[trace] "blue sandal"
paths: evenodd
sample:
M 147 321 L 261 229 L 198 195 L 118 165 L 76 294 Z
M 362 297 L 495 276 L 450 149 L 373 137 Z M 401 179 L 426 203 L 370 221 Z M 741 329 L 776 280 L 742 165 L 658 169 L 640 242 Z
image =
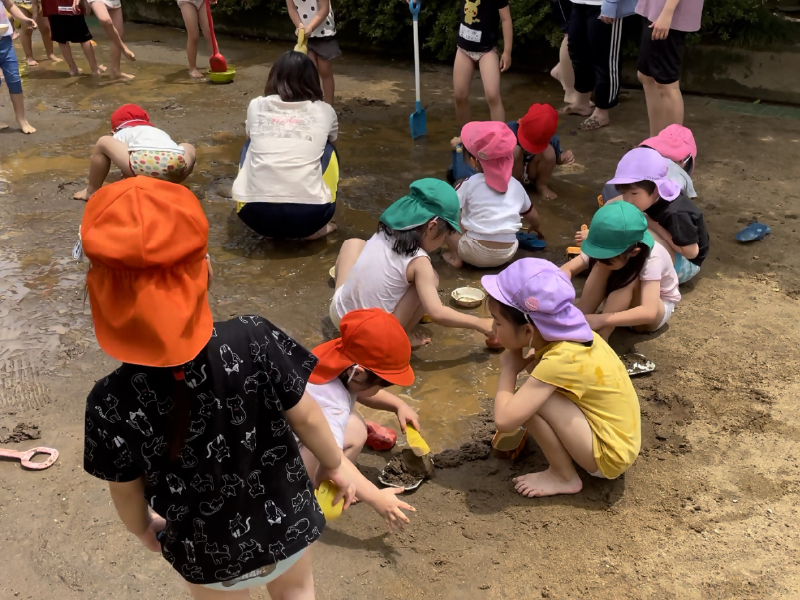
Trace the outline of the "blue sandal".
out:
M 767 235 L 771 233 L 771 228 L 763 224 L 756 222 L 754 222 L 747 227 L 736 234 L 736 239 L 741 242 L 749 242 L 762 240 Z
M 535 233 L 526 233 L 519 231 L 521 232 L 517 232 L 516 237 L 519 243 L 519 246 L 527 250 L 534 251 L 541 250 L 546 248 L 546 241 L 539 239 Z

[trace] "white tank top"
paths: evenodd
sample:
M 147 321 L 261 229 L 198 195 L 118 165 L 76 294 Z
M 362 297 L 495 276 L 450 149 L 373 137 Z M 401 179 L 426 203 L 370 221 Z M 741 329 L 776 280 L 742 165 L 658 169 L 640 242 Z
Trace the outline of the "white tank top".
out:
M 393 313 L 399 301 L 410 286 L 407 277 L 407 266 L 414 258 L 423 257 L 429 258 L 427 253 L 420 248 L 413 256 L 400 255 L 392 250 L 393 238 L 380 231 L 369 239 L 346 281 L 336 292 L 333 299 L 334 307 L 339 318 L 356 309 L 380 308 L 389 313 Z

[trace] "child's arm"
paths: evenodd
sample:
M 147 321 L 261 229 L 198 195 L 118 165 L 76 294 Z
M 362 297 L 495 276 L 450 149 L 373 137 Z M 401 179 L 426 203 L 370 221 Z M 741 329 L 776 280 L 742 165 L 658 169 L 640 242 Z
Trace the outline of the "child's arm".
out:
M 566 274 L 570 279 L 574 276 L 584 271 L 588 267 L 582 255 L 578 255 L 560 267 L 560 270 Z
M 328 16 L 330 9 L 330 0 L 318 0 L 317 12 L 315 17 L 312 20 L 305 28 L 308 36 L 323 23 Z M 288 4 L 291 0 L 287 0 Z
M 396 413 L 402 431 L 406 432 L 406 423 L 410 422 L 413 427 L 420 432 L 419 418 L 417 413 L 406 403 L 400 398 L 384 389 L 380 389 L 374 394 L 369 396 L 357 395 L 357 401 L 366 406 L 378 410 L 382 410 Z
M 509 69 L 511 65 L 511 58 L 513 39 L 513 24 L 510 11 L 510 7 L 507 6 L 499 10 L 503 34 L 504 45 L 503 52 L 500 61 L 500 70 L 503 72 Z
M 420 258 L 412 261 L 409 266 L 410 280 L 414 283 L 426 314 L 430 316 L 433 321 L 442 326 L 463 328 L 476 330 L 488 337 L 492 335 L 492 319 L 488 318 L 482 319 L 465 314 L 443 305 L 438 294 L 438 278 L 429 260 L 425 258 Z
M 674 243 L 672 236 L 664 227 L 646 215 L 648 223 L 648 229 L 659 238 L 663 240 L 672 250 L 688 259 L 694 259 L 699 253 L 699 244 L 695 243 L 684 246 L 680 246 Z
M 145 547 L 154 552 L 160 552 L 160 542 L 157 541 L 156 536 L 166 525 L 165 519 L 151 513 L 144 496 L 145 485 L 143 476 L 133 481 L 120 483 L 109 482 L 109 490 L 112 500 L 120 518 L 127 529 L 139 538 Z
M 646 325 L 654 322 L 658 314 L 660 298 L 660 281 L 656 280 L 641 281 L 641 305 L 623 311 L 598 314 L 587 314 L 585 317 L 591 328 L 605 338 L 617 327 L 633 327 L 639 325 Z
M 521 350 L 505 350 L 500 357 L 501 371 L 494 406 L 494 415 L 497 431 L 504 433 L 512 433 L 532 417 L 556 389 L 555 385 L 547 384 L 531 376 L 515 394 L 515 388 L 518 374 L 532 362 L 533 356 L 523 357 Z
M 304 26 L 297 10 L 294 4 L 293 0 L 286 0 L 287 11 L 296 29 L 303 29 Z
M 401 511 L 406 510 L 416 513 L 416 509 L 401 500 L 396 496 L 406 491 L 401 488 L 388 488 L 381 490 L 363 476 L 356 466 L 345 457 L 342 462 L 342 468 L 354 482 L 358 499 L 365 502 L 384 518 L 390 533 L 395 530 L 403 531 L 405 524 L 409 523 L 409 518 Z
M 35 21 L 38 19 L 40 11 L 39 0 L 32 0 L 31 3 L 31 11 L 33 20 Z
M 520 215 L 523 222 L 528 225 L 529 229 L 535 232 L 540 238 L 544 237 L 541 231 L 541 226 L 539 217 L 538 212 L 531 203 L 531 207 L 525 213 Z
M 8 13 L 23 24 L 26 24 L 29 29 L 36 29 L 37 27 L 35 20 L 26 16 L 16 5 L 13 0 L 3 0 L 3 3 Z
M 319 462 L 321 467 L 317 470 L 315 485 L 322 480 L 331 479 L 339 490 L 334 502 L 336 505 L 343 497 L 345 501 L 345 509 L 350 506 L 355 494 L 355 486 L 351 476 L 341 468 L 344 457 L 342 452 L 334 438 L 329 425 L 317 402 L 305 391 L 300 401 L 293 407 L 285 412 L 288 421 L 292 429 L 304 446 L 308 448 Z
M 653 30 L 651 36 L 652 40 L 663 40 L 667 38 L 670 30 L 674 12 L 680 0 L 667 0 L 657 20 L 649 26 Z

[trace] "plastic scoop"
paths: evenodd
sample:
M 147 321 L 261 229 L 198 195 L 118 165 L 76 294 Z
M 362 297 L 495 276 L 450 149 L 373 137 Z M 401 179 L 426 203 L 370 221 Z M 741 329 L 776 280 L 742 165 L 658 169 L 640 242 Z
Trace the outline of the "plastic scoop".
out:
M 214 30 L 212 15 L 210 4 L 210 0 L 205 0 L 206 9 L 212 48 L 212 54 L 209 59 L 210 70 L 215 73 L 224 73 L 228 71 L 227 64 L 224 57 L 219 52 Z
M 340 517 L 343 511 L 344 500 L 340 500 L 339 504 L 332 505 L 338 491 L 337 487 L 332 481 L 328 480 L 322 482 L 319 487 L 315 492 L 316 499 L 327 521 L 328 520 L 334 520 Z
M 55 449 L 44 447 L 38 447 L 23 451 L 16 451 L 5 449 L 0 449 L 0 457 L 17 459 L 20 460 L 21 466 L 27 469 L 36 470 L 46 469 L 54 464 L 58 458 L 59 452 Z M 38 454 L 43 454 L 48 455 L 47 460 L 40 462 L 33 462 L 31 459 Z
M 402 450 L 401 455 L 402 459 L 409 471 L 415 474 L 429 478 L 433 476 L 434 470 L 430 449 L 428 445 L 412 425 L 407 424 L 406 429 L 406 440 L 409 447 Z
M 294 48 L 294 51 L 303 53 L 307 55 L 308 50 L 307 45 L 307 41 L 305 38 L 305 33 L 304 29 L 299 29 L 298 34 L 297 43 Z

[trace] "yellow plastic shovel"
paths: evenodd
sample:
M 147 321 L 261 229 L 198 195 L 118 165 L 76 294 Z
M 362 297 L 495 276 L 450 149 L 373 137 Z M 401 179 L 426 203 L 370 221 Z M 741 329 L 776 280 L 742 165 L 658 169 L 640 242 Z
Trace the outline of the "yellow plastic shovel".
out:
M 305 29 L 298 29 L 298 40 L 296 46 L 294 47 L 294 51 L 303 53 L 307 55 L 308 48 L 307 47 L 307 41 L 305 38 Z
M 434 472 L 434 466 L 432 461 L 430 448 L 421 436 L 411 424 L 406 424 L 406 439 L 409 446 L 401 451 L 401 455 L 404 462 L 411 472 L 426 478 L 432 477 Z

